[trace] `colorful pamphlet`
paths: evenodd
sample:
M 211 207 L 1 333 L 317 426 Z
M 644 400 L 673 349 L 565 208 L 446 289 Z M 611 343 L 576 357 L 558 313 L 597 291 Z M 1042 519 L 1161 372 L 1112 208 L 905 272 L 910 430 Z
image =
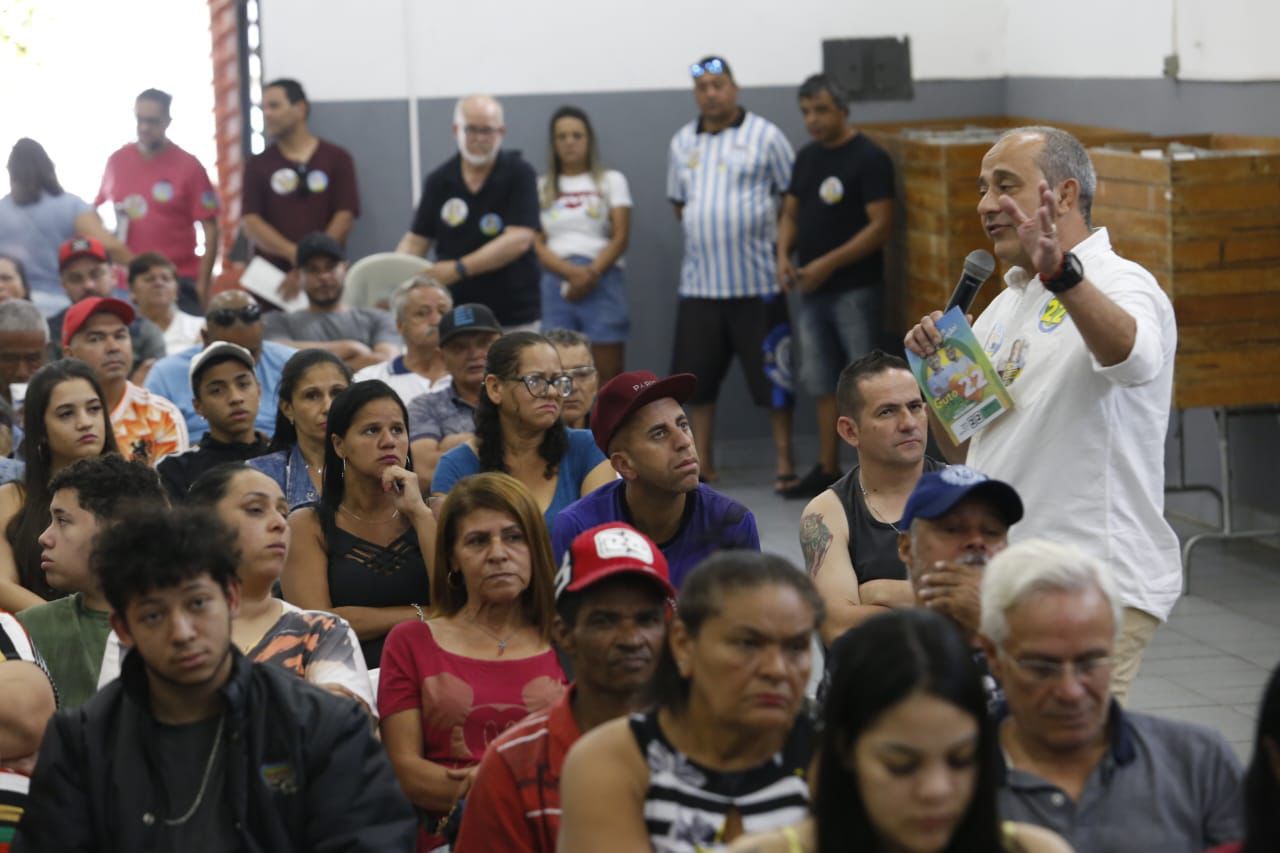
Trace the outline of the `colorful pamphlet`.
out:
M 907 351 L 908 360 L 926 401 L 955 443 L 962 443 L 1015 405 L 1007 388 L 981 347 L 960 308 L 956 306 L 936 321 L 943 340 L 937 351 L 926 359 Z

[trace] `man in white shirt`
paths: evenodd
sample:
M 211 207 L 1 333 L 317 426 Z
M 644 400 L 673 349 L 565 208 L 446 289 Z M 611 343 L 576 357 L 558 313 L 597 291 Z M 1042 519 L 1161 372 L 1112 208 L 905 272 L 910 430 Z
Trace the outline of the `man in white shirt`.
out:
M 380 379 L 392 387 L 406 405 L 418 396 L 447 387 L 452 380 L 441 353 L 438 328 L 442 318 L 453 309 L 453 300 L 448 288 L 428 276 L 421 275 L 400 286 L 392 296 L 390 306 L 397 330 L 405 344 L 404 354 L 363 368 L 355 373 L 355 380 Z
M 1050 127 L 1023 127 L 1005 132 L 982 160 L 979 213 L 992 239 L 995 254 L 1010 267 L 1005 289 L 974 324 L 974 332 L 1009 387 L 1016 407 L 961 447 L 950 446 L 942 430 L 934 430 L 945 455 L 1015 485 L 1028 511 L 1014 538 L 1044 537 L 1074 545 L 1107 563 L 1115 573 L 1124 612 L 1110 689 L 1122 701 L 1156 626 L 1168 616 L 1182 588 L 1177 538 L 1163 517 L 1164 443 L 1170 406 L 1177 333 L 1172 305 L 1149 272 L 1112 251 L 1106 228 L 1091 230 L 1089 213 L 1097 179 L 1086 151 L 1072 135 Z M 940 345 L 936 311 L 909 331 L 904 344 L 919 355 L 929 356 Z

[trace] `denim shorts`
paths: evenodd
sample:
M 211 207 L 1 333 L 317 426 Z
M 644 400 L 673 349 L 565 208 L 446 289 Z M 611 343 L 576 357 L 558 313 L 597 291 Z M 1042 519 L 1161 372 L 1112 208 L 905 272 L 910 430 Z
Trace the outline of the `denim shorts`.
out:
M 571 302 L 559 295 L 563 278 L 549 271 L 543 271 L 541 282 L 542 329 L 547 330 L 560 328 L 581 332 L 594 343 L 612 344 L 625 342 L 630 330 L 629 312 L 622 270 L 615 264 L 603 273 L 591 294 L 577 302 Z M 586 265 L 592 262 L 590 258 L 574 255 L 565 260 L 576 265 Z
M 847 364 L 874 348 L 880 324 L 880 283 L 834 293 L 819 292 L 803 296 L 798 325 L 801 360 L 800 374 L 804 387 L 813 396 L 834 395 L 840 373 Z

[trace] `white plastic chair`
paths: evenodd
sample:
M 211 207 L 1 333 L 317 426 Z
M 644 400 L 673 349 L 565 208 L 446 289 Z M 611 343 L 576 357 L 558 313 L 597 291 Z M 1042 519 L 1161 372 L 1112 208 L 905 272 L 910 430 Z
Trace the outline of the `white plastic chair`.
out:
M 348 270 L 344 286 L 343 302 L 354 307 L 388 309 L 391 296 L 397 287 L 429 267 L 429 262 L 420 257 L 403 253 L 385 252 L 367 256 L 354 263 Z

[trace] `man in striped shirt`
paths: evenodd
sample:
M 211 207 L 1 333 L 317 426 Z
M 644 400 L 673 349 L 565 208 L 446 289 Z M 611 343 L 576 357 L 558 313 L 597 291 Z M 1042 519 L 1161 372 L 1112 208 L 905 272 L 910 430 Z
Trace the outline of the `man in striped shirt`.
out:
M 795 152 L 779 128 L 737 104 L 738 89 L 728 63 L 721 57 L 708 57 L 690 66 L 699 116 L 678 130 L 670 143 L 667 192 L 684 230 L 685 248 L 682 266 L 672 373 L 694 373 L 699 385 L 689 409 L 705 480 L 714 480 L 712 441 L 715 405 L 719 388 L 735 353 L 741 362 L 754 403 L 770 410 L 780 490 L 796 482 L 791 447 L 790 333 L 785 302 L 777 281 L 775 247 L 779 197 L 789 184 Z

